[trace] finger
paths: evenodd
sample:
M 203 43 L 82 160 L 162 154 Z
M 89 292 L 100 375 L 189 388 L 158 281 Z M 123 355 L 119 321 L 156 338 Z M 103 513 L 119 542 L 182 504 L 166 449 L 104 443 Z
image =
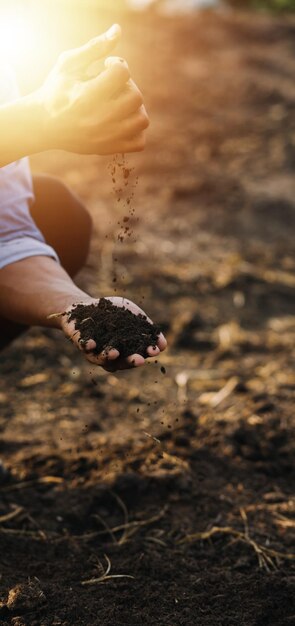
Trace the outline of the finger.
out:
M 89 95 L 91 88 L 95 99 L 97 96 L 97 91 L 101 94 L 103 90 L 106 97 L 110 98 L 121 92 L 130 78 L 130 72 L 127 64 L 125 60 L 118 57 L 109 57 L 105 62 L 105 69 L 95 78 L 88 82 L 87 87 L 89 90 Z
M 121 30 L 119 24 L 114 24 L 108 31 L 92 39 L 82 46 L 78 48 L 66 51 L 60 55 L 59 62 L 63 69 L 70 71 L 71 69 L 80 70 L 86 70 L 88 66 L 101 58 L 106 56 L 110 53 L 117 43 L 121 35 Z
M 101 355 L 105 360 L 110 361 L 116 360 L 120 355 L 119 351 L 117 349 L 113 348 L 109 347 L 111 348 L 106 348 Z
M 160 333 L 159 337 L 158 335 L 157 345 L 161 351 L 165 350 L 167 346 L 167 341 L 163 334 L 164 333 Z
M 76 329 L 74 320 L 70 321 L 72 322 L 67 323 L 63 330 L 66 337 L 79 348 L 82 349 L 80 345 L 80 331 Z
M 120 354 L 118 350 L 110 347 L 111 348 L 105 348 L 104 351 L 99 354 L 96 355 L 92 353 L 88 352 L 87 351 L 85 357 L 86 355 L 87 360 L 94 364 L 102 366 L 104 366 L 117 360 Z
M 137 367 L 141 366 L 145 364 L 145 360 L 144 357 L 138 354 L 135 354 L 128 356 L 125 360 L 127 367 Z
M 124 139 L 128 141 L 133 140 L 146 130 L 149 125 L 149 121 L 147 116 L 145 112 L 144 106 L 142 106 L 137 112 L 130 115 L 128 119 L 123 120 L 119 123 L 117 135 L 118 135 L 118 138 Z
M 85 356 L 87 360 L 88 361 L 94 365 L 99 366 L 104 366 L 107 360 L 100 355 L 95 355 L 92 353 L 85 353 Z
M 92 339 L 87 340 L 89 341 L 84 341 L 80 339 L 80 343 L 85 351 L 86 352 L 90 352 L 94 350 L 96 346 L 96 342 Z
M 160 348 L 157 346 L 150 346 L 147 348 L 147 352 L 148 356 L 153 357 L 157 356 L 160 352 Z
M 145 136 L 145 132 L 149 124 L 149 120 L 143 106 L 136 113 L 132 114 L 129 118 L 116 123 L 114 144 L 116 149 L 112 148 L 110 153 L 116 152 L 120 153 L 129 152 L 136 152 L 144 150 L 146 140 Z M 151 324 L 152 322 L 145 314 L 145 313 L 138 308 L 133 306 L 130 310 L 136 315 L 142 313 Z M 125 305 L 118 304 L 118 306 L 126 306 L 127 302 Z M 94 150 L 96 145 L 94 144 Z
M 117 110 L 118 119 L 124 119 L 131 114 L 137 112 L 143 104 L 143 98 L 142 94 L 134 82 L 130 79 L 127 83 L 124 89 L 121 93 L 119 97 L 114 100 L 114 105 Z
M 131 139 L 122 139 L 120 143 L 120 151 L 118 148 L 117 152 L 124 153 L 129 153 L 140 152 L 144 150 L 146 143 L 146 139 L 145 134 L 146 133 L 142 132 L 137 135 Z

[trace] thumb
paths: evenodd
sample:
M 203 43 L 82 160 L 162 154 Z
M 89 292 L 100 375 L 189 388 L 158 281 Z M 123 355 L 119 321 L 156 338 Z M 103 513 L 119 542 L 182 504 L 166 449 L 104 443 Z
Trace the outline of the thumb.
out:
M 62 53 L 59 60 L 64 70 L 85 70 L 93 63 L 103 57 L 107 56 L 117 43 L 121 35 L 121 29 L 118 24 L 114 24 L 108 31 L 92 39 L 82 46 Z
M 129 71 L 128 65 L 125 59 L 115 56 L 111 56 L 106 58 L 104 64 L 106 69 L 108 69 L 114 66 L 119 65 Z
M 92 87 L 94 95 L 96 94 L 98 88 L 104 92 L 107 97 L 112 97 L 119 93 L 123 89 L 130 78 L 130 73 L 127 62 L 123 59 L 118 57 L 108 57 L 105 61 L 105 69 L 94 79 L 88 83 L 88 87 Z

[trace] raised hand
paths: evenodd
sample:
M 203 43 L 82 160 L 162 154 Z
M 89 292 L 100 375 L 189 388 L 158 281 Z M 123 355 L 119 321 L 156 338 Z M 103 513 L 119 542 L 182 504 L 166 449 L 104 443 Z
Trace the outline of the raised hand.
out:
M 134 152 L 143 150 L 145 143 L 145 130 L 149 124 L 141 93 L 131 78 L 127 62 L 118 57 L 105 58 L 105 69 L 94 77 L 91 69 L 99 59 L 107 57 L 119 40 L 121 32 L 119 25 L 114 25 L 109 31 L 91 40 L 82 47 L 64 52 L 60 56 L 56 64 L 38 93 L 39 101 L 44 112 L 44 131 L 48 139 L 48 147 L 57 148 L 79 153 L 104 155 L 108 154 Z

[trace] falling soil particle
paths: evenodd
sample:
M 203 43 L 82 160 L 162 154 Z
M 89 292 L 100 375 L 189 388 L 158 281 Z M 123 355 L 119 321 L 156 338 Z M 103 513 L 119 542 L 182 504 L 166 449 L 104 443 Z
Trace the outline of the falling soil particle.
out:
M 128 179 L 131 172 L 131 169 L 124 167 L 123 168 L 123 175 L 125 179 Z
M 87 305 L 79 304 L 74 307 L 69 316 L 69 321 L 74 321 L 76 329 L 80 331 L 81 336 L 80 341 L 84 343 L 91 339 L 96 342 L 96 346 L 93 352 L 98 355 L 103 351 L 111 348 L 115 348 L 120 352 L 120 356 L 124 358 L 133 354 L 139 354 L 145 357 L 147 356 L 147 347 L 156 345 L 158 337 L 161 331 L 157 325 L 151 324 L 143 314 L 135 315 L 125 307 L 120 307 L 113 305 L 111 301 L 101 298 L 97 304 L 93 304 Z
M 164 366 L 161 366 L 160 370 L 161 368 L 161 372 L 164 376 L 166 373 L 166 368 Z

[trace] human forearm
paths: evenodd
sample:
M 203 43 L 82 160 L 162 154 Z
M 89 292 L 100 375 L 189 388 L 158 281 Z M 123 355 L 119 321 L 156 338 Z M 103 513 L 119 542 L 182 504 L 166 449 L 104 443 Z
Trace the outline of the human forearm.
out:
M 75 302 L 93 301 L 91 297 L 76 286 L 62 267 L 54 260 L 45 256 L 35 256 L 10 264 L 0 270 L 0 316 L 22 324 L 61 328 L 61 318 L 48 319 L 48 315 L 63 311 Z
M 0 317 L 25 325 L 51 326 L 62 330 L 66 337 L 71 338 L 74 344 L 83 352 L 85 357 L 93 364 L 102 366 L 109 371 L 139 366 L 144 364 L 145 358 L 139 354 L 133 354 L 126 358 L 120 357 L 120 353 L 115 346 L 110 346 L 100 354 L 94 352 L 96 345 L 95 341 L 90 338 L 83 346 L 80 342 L 80 334 L 76 329 L 74 321 L 69 321 L 69 315 L 78 303 L 89 304 L 98 304 L 99 300 L 93 298 L 78 288 L 59 264 L 49 257 L 38 256 L 40 257 L 31 257 L 6 266 L 0 270 Z M 109 298 L 115 306 L 127 308 L 135 315 L 142 315 L 151 322 L 137 305 L 123 297 L 113 297 Z M 156 346 L 148 346 L 146 357 L 156 357 L 166 346 L 166 340 L 160 333 Z M 67 311 L 67 315 L 52 315 Z
M 16 100 L 0 107 L 0 168 L 23 157 L 31 154 L 49 149 L 51 147 L 46 127 L 44 111 L 38 97 L 38 91 L 25 97 Z

